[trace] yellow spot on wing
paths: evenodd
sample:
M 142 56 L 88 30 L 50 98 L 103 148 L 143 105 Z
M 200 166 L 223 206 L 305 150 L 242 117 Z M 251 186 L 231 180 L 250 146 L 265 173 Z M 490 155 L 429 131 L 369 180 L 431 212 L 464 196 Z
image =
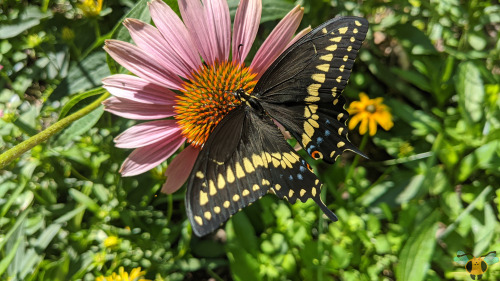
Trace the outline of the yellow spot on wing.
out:
M 339 28 L 339 33 L 341 34 L 345 34 L 347 32 L 348 28 L 349 27 L 342 27 L 344 28 Z
M 266 179 L 262 179 L 262 185 L 270 185 L 270 182 Z
M 343 130 L 345 129 L 342 127 L 341 126 L 338 130 L 338 134 L 341 135 Z
M 344 71 L 345 65 L 343 65 L 339 67 L 339 69 L 342 73 Z
M 194 216 L 195 221 L 200 225 L 203 225 L 203 222 L 201 217 L 199 216 Z
M 304 122 L 304 130 L 306 134 L 310 137 L 312 137 L 314 134 L 314 129 L 308 122 Z
M 238 194 L 236 194 L 232 197 L 233 201 L 237 202 L 235 201 L 237 201 L 241 198 L 240 197 Z
M 322 31 L 325 35 L 327 33 L 327 29 L 325 28 L 323 28 Z
M 343 57 L 343 61 L 347 61 L 348 59 L 348 55 L 346 55 Z
M 264 164 L 261 157 L 259 155 L 255 154 L 253 154 L 252 157 L 253 164 L 255 167 L 256 168 L 260 166 L 264 167 Z
M 248 158 L 245 157 L 243 160 L 244 168 L 245 166 L 245 171 L 248 173 L 254 172 L 255 170 L 251 162 Z
M 336 36 L 338 37 L 334 37 L 329 40 L 335 42 L 339 42 L 343 39 L 342 38 L 341 36 Z
M 236 177 L 239 179 L 243 178 L 244 176 L 245 178 L 245 174 L 243 170 L 243 169 L 239 163 L 237 162 L 235 165 L 236 173 Z
M 347 50 L 349 53 L 352 49 L 352 46 L 348 46 Z
M 216 194 L 217 192 L 217 190 L 216 190 L 214 182 L 211 179 L 209 182 L 209 194 L 212 196 Z M 217 183 L 220 184 L 220 182 Z
M 308 86 L 307 90 L 309 95 L 316 96 L 320 95 L 319 94 L 318 91 L 321 85 L 322 84 L 312 84 Z
M 311 191 L 313 197 L 317 196 L 316 195 L 316 189 L 314 186 Z
M 318 105 L 316 104 L 312 104 L 308 106 L 311 111 L 313 114 L 317 111 Z
M 358 29 L 356 28 L 354 28 L 353 31 L 354 34 L 357 34 L 358 33 Z
M 336 105 L 339 101 L 339 99 L 335 99 L 333 102 L 333 105 Z
M 357 20 L 356 19 L 355 23 L 357 26 L 361 26 L 362 24 Z
M 204 214 L 204 217 L 208 220 L 210 220 L 212 218 L 212 214 L 208 211 L 207 210 Z
M 281 185 L 277 184 L 275 185 L 275 189 L 279 191 L 281 189 Z
M 319 124 L 313 119 L 309 119 L 308 121 L 313 127 L 318 128 L 319 128 Z
M 346 144 L 343 142 L 338 142 L 337 145 L 338 148 L 342 147 Z
M 339 122 L 340 120 L 344 115 L 343 113 L 339 113 L 337 117 L 337 118 Z
M 319 58 L 321 60 L 327 61 L 331 61 L 333 58 L 333 54 L 326 54 L 328 55 L 324 55 Z
M 326 72 L 328 72 L 330 65 L 331 64 L 320 64 L 322 65 L 318 65 L 316 68 L 321 71 Z
M 235 177 L 233 172 L 231 168 L 229 167 L 227 167 L 227 178 L 226 178 L 229 183 L 233 183 L 235 181 Z
M 226 200 L 223 204 L 224 208 L 229 208 L 230 204 L 230 202 Z
M 342 79 L 342 76 L 338 76 L 336 80 L 339 84 L 340 83 Z
M 335 45 L 331 45 L 327 47 L 326 48 L 327 51 L 331 51 L 332 52 L 336 50 L 337 48 L 337 44 L 333 44 Z
M 308 145 L 311 140 L 311 138 L 304 133 L 302 135 L 302 143 L 304 147 Z
M 311 96 L 307 96 L 304 100 L 306 102 L 316 102 L 320 100 L 320 97 Z
M 207 202 L 208 204 L 208 197 L 207 193 L 201 190 L 200 191 L 200 205 L 202 205 L 202 206 L 206 204 Z
M 204 178 L 204 174 L 200 171 L 199 170 L 196 174 L 196 177 L 200 179 L 203 179 Z
M 248 196 L 250 193 L 248 189 L 244 189 L 246 190 L 243 190 L 242 195 L 244 196 Z
M 293 190 L 290 190 L 288 196 L 289 198 L 293 196 L 294 192 Z
M 300 192 L 300 196 L 303 197 L 306 192 L 306 190 L 305 189 L 301 189 Z
M 314 74 L 310 77 L 314 80 L 320 83 L 324 83 L 325 79 L 325 74 L 316 73 L 318 74 Z
M 260 189 L 260 187 L 256 184 L 254 184 L 252 188 L 253 191 L 256 191 Z
M 219 174 L 218 177 L 217 187 L 220 189 L 223 189 L 225 186 L 225 182 L 224 178 L 222 174 Z

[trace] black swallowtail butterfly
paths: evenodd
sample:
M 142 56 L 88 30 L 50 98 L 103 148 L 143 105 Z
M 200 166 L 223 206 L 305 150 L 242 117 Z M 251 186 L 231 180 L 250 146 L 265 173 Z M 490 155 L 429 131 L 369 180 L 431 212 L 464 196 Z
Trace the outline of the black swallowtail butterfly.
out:
M 311 197 L 331 220 L 336 221 L 337 217 L 320 199 L 321 183 L 308 165 L 287 142 L 272 119 L 283 125 L 306 151 L 315 159 L 321 159 L 331 164 L 344 150 L 350 150 L 362 155 L 348 139 L 346 122 L 349 115 L 344 108 L 345 100 L 341 94 L 347 83 L 354 61 L 368 30 L 368 23 L 365 19 L 356 17 L 337 17 L 324 23 L 304 36 L 292 45 L 277 58 L 258 81 L 251 95 L 242 89 L 235 90 L 234 95 L 242 102 L 223 118 L 211 133 L 197 158 L 188 181 L 186 200 L 186 209 L 195 234 L 201 236 L 208 234 L 217 228 L 234 214 L 270 191 L 292 203 L 298 199 L 304 202 Z

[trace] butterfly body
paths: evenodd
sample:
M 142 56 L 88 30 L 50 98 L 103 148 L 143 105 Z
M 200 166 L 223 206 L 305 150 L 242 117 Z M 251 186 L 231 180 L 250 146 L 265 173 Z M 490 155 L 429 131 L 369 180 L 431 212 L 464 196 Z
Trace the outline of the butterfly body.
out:
M 221 121 L 211 133 L 199 154 L 189 178 L 186 199 L 186 209 L 195 233 L 199 236 L 203 236 L 215 229 L 233 214 L 270 192 L 293 203 L 298 199 L 304 202 L 312 198 L 332 221 L 336 221 L 337 217 L 320 199 L 321 183 L 305 160 L 301 158 L 287 142 L 274 122 L 282 124 L 307 152 L 315 159 L 322 159 L 331 164 L 344 150 L 351 150 L 361 154 L 347 138 L 346 122 L 348 114 L 344 107 L 345 101 L 341 94 L 347 82 L 357 53 L 367 32 L 368 24 L 365 19 L 354 17 L 340 17 L 326 22 L 301 38 L 281 54 L 271 65 L 258 81 L 252 93 L 245 92 L 242 88 L 234 90 L 233 94 L 240 102 Z

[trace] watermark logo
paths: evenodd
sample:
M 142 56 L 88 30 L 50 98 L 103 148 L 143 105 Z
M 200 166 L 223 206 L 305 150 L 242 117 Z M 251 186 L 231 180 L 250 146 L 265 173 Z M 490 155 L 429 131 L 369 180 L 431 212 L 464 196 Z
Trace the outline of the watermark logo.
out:
M 470 254 L 462 251 L 457 251 L 457 255 L 454 259 L 454 261 L 461 265 L 465 266 L 466 271 L 469 273 L 472 280 L 476 280 L 481 280 L 483 275 L 488 269 L 488 265 L 492 265 L 498 262 L 499 258 L 496 255 L 496 251 L 489 252 L 485 255 L 478 257 L 477 258 Z

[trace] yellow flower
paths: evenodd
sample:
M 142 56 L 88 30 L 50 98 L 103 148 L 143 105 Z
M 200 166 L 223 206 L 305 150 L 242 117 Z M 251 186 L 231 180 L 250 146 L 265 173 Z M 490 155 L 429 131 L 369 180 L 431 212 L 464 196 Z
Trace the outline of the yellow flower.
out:
M 117 236 L 110 236 L 106 238 L 103 243 L 105 248 L 111 248 L 115 246 L 119 243 L 119 240 Z
M 360 93 L 360 101 L 356 101 L 352 102 L 347 110 L 352 117 L 349 123 L 349 129 L 353 130 L 360 121 L 359 134 L 364 135 L 369 130 L 369 135 L 374 136 L 377 130 L 377 123 L 386 131 L 393 127 L 392 117 L 388 107 L 383 103 L 383 98 L 369 99 L 365 93 Z
M 102 276 L 97 277 L 94 281 L 150 281 L 152 280 L 141 278 L 145 275 L 146 271 L 141 271 L 140 267 L 132 269 L 131 273 L 124 272 L 124 268 L 120 266 L 119 271 L 119 273 L 112 273 L 112 275 L 106 277 Z
M 78 8 L 82 11 L 85 16 L 89 18 L 93 17 L 97 17 L 100 13 L 102 9 L 102 6 L 103 0 L 83 0 L 79 5 L 78 3 Z

